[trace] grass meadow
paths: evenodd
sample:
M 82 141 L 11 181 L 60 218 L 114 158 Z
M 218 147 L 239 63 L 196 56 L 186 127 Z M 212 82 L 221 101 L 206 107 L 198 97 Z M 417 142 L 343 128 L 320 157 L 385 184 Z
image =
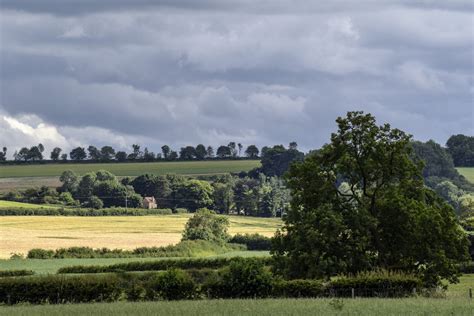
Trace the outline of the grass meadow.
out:
M 458 172 L 471 182 L 474 183 L 474 167 L 469 168 L 469 167 L 462 167 L 458 168 L 457 167 Z
M 170 301 L 131 303 L 127 302 L 89 304 L 28 306 L 0 307 L 0 314 L 11 315 L 125 315 L 220 315 L 258 315 L 262 316 L 289 315 L 388 315 L 473 315 L 474 303 L 467 298 L 457 299 L 437 299 L 421 298 L 393 299 L 370 298 L 342 299 L 273 299 L 243 300 L 239 299 L 225 300 Z
M 173 259 L 169 257 L 165 258 L 157 258 L 148 257 L 144 258 L 86 258 L 48 259 L 18 259 L 0 260 L 0 270 L 31 270 L 35 272 L 35 274 L 55 274 L 60 268 L 77 265 L 90 266 L 92 265 L 97 266 L 103 266 L 121 263 L 164 260 Z M 232 251 L 220 255 L 210 256 L 210 257 L 250 257 L 269 256 L 269 251 Z
M 165 246 L 179 242 L 185 224 L 192 214 L 175 214 L 171 215 L 143 216 L 118 216 L 96 217 L 56 216 L 2 216 L 0 222 L 0 258 L 9 258 L 13 252 L 26 254 L 31 248 L 57 249 L 62 247 L 85 246 L 96 248 L 106 247 L 110 248 L 133 249 L 139 247 Z M 261 218 L 237 216 L 228 216 L 230 223 L 230 233 L 259 233 L 271 237 L 282 224 L 282 220 L 275 218 Z

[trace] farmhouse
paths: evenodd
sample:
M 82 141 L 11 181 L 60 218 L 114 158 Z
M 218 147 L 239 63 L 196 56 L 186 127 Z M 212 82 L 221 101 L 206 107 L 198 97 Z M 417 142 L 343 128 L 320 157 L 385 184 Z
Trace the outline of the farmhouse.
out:
M 143 200 L 143 207 L 147 209 L 152 209 L 157 208 L 157 206 L 156 201 L 154 197 L 145 197 Z

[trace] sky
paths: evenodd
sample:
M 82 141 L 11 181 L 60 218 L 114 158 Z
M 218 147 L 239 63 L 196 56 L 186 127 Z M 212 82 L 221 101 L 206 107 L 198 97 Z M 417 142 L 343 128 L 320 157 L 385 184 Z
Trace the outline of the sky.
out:
M 17 148 L 43 143 L 48 152 L 57 145 L 68 152 L 75 146 L 111 145 L 117 149 L 130 151 L 133 143 L 157 152 L 164 143 L 175 149 L 200 143 L 216 146 L 233 142 L 257 146 L 285 144 L 295 140 L 304 151 L 319 147 L 328 141 L 331 133 L 337 130 L 335 119 L 349 111 L 360 110 L 374 114 L 380 124 L 387 122 L 423 141 L 433 139 L 443 145 L 452 134 L 474 135 L 474 8 L 471 0 L 357 0 L 309 1 L 287 0 L 200 0 L 41 0 L 1 0 L 0 8 L 0 146 L 7 146 L 10 157 Z

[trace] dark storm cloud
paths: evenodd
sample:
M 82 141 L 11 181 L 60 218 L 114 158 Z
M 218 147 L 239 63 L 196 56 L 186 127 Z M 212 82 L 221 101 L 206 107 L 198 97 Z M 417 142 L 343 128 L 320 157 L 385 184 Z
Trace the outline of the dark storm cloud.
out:
M 35 13 L 51 13 L 61 15 L 67 15 L 86 14 L 95 12 L 129 10 L 145 10 L 159 8 L 169 8 L 191 10 L 232 10 L 240 12 L 261 13 L 286 13 L 329 12 L 351 10 L 368 10 L 385 6 L 408 6 L 428 9 L 465 10 L 471 10 L 473 6 L 472 2 L 467 0 L 452 0 L 448 1 L 428 0 L 376 0 L 354 1 L 341 0 L 325 1 L 301 1 L 279 0 L 263 0 L 259 1 L 249 0 L 229 0 L 225 1 L 219 0 L 129 0 L 48 0 L 3 0 L 0 6 L 6 9 L 19 10 Z
M 324 144 L 335 127 L 334 119 L 347 111 L 360 109 L 374 113 L 381 122 L 389 122 L 423 140 L 432 138 L 442 143 L 453 133 L 473 134 L 473 51 L 472 10 L 471 1 L 315 1 L 310 3 L 301 1 L 148 1 L 104 0 L 100 1 L 5 0 L 0 3 L 2 18 L 0 22 L 1 48 L 0 145 L 17 146 L 21 138 L 26 143 L 41 141 L 66 147 L 92 143 L 129 147 L 133 143 L 145 144 L 156 150 L 165 143 L 175 146 L 202 143 L 217 145 L 232 141 L 262 145 L 297 141 L 305 150 Z

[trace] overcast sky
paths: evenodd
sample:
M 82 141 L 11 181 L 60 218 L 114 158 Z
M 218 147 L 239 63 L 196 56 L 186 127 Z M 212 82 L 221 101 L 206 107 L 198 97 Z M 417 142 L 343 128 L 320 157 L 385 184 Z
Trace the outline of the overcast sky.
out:
M 177 149 L 184 145 L 202 143 L 215 146 L 233 141 L 248 145 L 286 144 L 294 140 L 305 150 L 322 146 L 335 129 L 334 119 L 350 110 L 362 110 L 373 113 L 380 123 L 387 122 L 412 134 L 419 140 L 433 139 L 444 144 L 450 135 L 459 133 L 474 135 L 474 46 L 474 12 L 471 0 L 432 1 L 428 0 L 336 0 L 332 1 L 256 0 L 180 0 L 1 0 L 1 61 L 0 146 L 7 146 L 11 155 L 16 148 L 43 143 L 49 152 L 55 145 L 69 150 L 74 146 L 110 144 L 118 149 L 129 149 L 134 142 L 158 152 L 164 143 Z

